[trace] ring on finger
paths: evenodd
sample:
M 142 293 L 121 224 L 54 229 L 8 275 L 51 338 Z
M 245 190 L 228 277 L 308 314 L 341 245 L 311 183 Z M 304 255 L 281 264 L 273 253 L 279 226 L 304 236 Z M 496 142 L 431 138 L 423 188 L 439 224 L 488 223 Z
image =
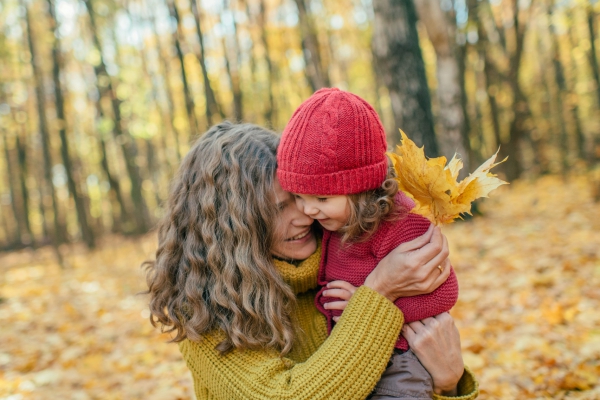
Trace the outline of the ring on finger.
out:
M 440 265 L 438 265 L 437 267 L 439 270 L 441 275 L 442 272 L 443 274 L 444 268 Z

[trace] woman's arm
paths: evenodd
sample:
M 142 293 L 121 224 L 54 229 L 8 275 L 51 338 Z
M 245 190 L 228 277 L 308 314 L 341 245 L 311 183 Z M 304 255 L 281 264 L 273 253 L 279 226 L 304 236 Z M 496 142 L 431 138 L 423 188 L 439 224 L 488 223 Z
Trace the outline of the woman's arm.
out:
M 460 336 L 453 319 L 448 313 L 443 313 L 433 317 L 403 325 L 402 333 L 409 343 L 410 347 L 433 378 L 435 398 L 440 399 L 459 396 L 463 399 L 475 399 L 478 394 L 478 384 L 469 370 L 465 369 L 461 353 Z
M 295 363 L 287 358 L 282 358 L 274 351 L 234 351 L 221 357 L 214 348 L 223 338 L 220 334 L 208 335 L 199 344 L 186 340 L 180 344 L 180 349 L 194 378 L 197 398 L 236 399 L 356 399 L 368 397 L 386 366 L 403 322 L 402 313 L 387 299 L 369 288 L 361 287 L 354 294 L 336 328 L 315 353 L 302 363 Z M 304 340 L 315 340 L 314 336 Z
M 439 228 L 432 225 L 424 234 L 408 242 L 401 244 L 384 257 L 366 279 L 364 285 L 370 287 L 386 297 L 391 301 L 395 301 L 398 297 L 406 297 L 430 293 L 446 281 L 450 273 L 449 250 L 447 240 Z M 442 272 L 438 267 L 442 266 Z
M 446 281 L 450 275 L 452 270 L 448 257 L 449 253 L 447 240 L 438 227 L 430 225 L 427 231 L 422 235 L 410 241 L 401 244 L 389 252 L 379 263 L 366 279 L 364 285 L 370 287 L 393 302 L 398 298 L 407 297 L 431 293 Z M 327 289 L 321 294 L 325 297 L 331 297 L 341 299 L 324 304 L 324 308 L 334 310 L 344 310 L 356 287 L 345 281 L 332 281 L 327 284 Z M 336 322 L 340 317 L 333 317 Z

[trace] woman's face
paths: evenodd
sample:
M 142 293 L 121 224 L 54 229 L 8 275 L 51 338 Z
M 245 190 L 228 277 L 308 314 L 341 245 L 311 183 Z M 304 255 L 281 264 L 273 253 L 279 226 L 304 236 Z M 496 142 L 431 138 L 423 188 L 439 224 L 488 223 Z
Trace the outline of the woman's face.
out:
M 271 252 L 273 256 L 284 259 L 299 260 L 303 260 L 307 258 L 316 251 L 317 245 L 317 241 L 312 229 L 313 219 L 306 215 L 297 208 L 295 200 L 292 194 L 283 190 L 275 177 L 274 188 L 275 201 L 279 212 L 275 227 L 274 238 L 275 240 Z

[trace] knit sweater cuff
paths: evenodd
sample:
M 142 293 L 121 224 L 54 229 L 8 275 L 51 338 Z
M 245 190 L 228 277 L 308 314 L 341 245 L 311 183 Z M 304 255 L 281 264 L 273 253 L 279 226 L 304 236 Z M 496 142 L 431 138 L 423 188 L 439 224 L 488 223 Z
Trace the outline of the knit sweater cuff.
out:
M 396 307 L 394 303 L 376 291 L 369 287 L 361 285 L 353 295 L 336 326 L 340 325 L 344 319 L 356 321 L 360 319 L 363 321 L 367 314 L 372 319 L 368 325 L 370 327 L 378 326 L 381 329 L 367 329 L 369 335 L 376 334 L 384 337 L 388 336 L 390 330 L 397 331 L 398 336 L 400 332 L 400 329 L 404 323 L 404 317 L 402 311 Z M 377 331 L 381 332 L 384 328 L 386 330 L 386 334 L 377 333 Z
M 465 365 L 465 370 L 461 378 L 458 383 L 457 388 L 457 396 L 445 396 L 434 394 L 433 397 L 434 400 L 472 400 L 477 398 L 479 393 L 479 385 L 472 372 Z

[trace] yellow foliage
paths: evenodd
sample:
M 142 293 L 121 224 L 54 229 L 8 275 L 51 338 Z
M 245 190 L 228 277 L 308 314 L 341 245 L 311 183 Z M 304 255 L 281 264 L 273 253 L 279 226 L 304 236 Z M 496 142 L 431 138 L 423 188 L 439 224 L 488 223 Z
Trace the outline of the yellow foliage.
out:
M 398 187 L 416 202 L 416 207 L 411 211 L 429 219 L 433 224 L 440 225 L 451 223 L 463 213 L 470 214 L 471 203 L 478 198 L 485 197 L 493 190 L 508 183 L 499 179 L 489 170 L 501 163 L 494 163 L 497 153 L 491 157 L 466 178 L 460 182 L 456 181 L 463 166 L 462 160 L 455 155 L 446 166 L 446 157 L 427 158 L 424 153 L 423 147 L 419 148 L 401 129 L 402 140 L 396 151 L 388 153 L 397 174 Z

